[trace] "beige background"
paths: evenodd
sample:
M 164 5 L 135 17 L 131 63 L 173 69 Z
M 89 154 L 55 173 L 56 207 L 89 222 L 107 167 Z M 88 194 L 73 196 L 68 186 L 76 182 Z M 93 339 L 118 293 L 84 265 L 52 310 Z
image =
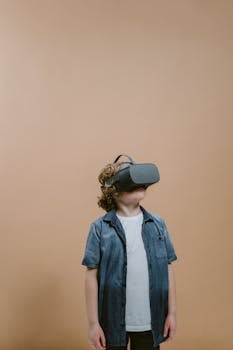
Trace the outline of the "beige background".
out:
M 149 189 L 142 205 L 165 218 L 176 249 L 178 260 L 174 262 L 177 290 L 177 332 L 173 341 L 160 347 L 166 349 L 224 350 L 233 348 L 232 323 L 233 319 L 232 246 L 232 215 L 233 95 L 233 1 L 51 1 L 0 1 L 0 77 L 1 119 L 0 130 L 1 174 L 1 239 L 0 348 L 6 350 L 60 349 L 88 349 L 83 280 L 85 269 L 81 263 L 89 223 L 105 212 L 96 205 L 99 192 L 97 177 L 101 168 L 121 153 L 129 153 L 137 162 L 155 162 L 160 169 L 161 181 Z

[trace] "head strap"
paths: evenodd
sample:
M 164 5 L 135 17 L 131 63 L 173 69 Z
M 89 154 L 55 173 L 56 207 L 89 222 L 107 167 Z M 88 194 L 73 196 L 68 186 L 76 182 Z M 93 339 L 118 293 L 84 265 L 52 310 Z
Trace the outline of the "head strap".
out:
M 116 163 L 118 159 L 122 156 L 126 156 L 130 161 L 130 163 L 135 163 L 131 157 L 129 155 L 125 154 L 122 154 L 118 155 L 114 161 L 114 163 Z

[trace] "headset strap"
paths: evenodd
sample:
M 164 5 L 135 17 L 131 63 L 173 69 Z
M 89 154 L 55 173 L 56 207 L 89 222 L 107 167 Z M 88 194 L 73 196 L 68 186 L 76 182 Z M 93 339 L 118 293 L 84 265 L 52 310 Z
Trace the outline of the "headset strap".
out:
M 122 156 L 126 156 L 130 161 L 131 163 L 135 163 L 131 157 L 129 155 L 125 154 L 121 154 L 119 155 L 118 155 L 116 159 L 115 158 L 114 163 L 116 163 L 118 159 Z
M 116 173 L 108 179 L 106 181 L 105 179 L 104 185 L 101 187 L 105 187 L 107 185 L 111 185 L 114 181 L 114 180 L 118 179 L 119 175 L 119 172 Z M 130 161 L 131 162 L 124 162 L 126 163 L 130 163 L 135 164 L 135 163 L 131 157 L 126 154 L 120 154 L 122 155 L 118 155 L 116 159 L 115 158 L 114 163 L 116 163 L 118 159 L 122 156 L 126 156 Z

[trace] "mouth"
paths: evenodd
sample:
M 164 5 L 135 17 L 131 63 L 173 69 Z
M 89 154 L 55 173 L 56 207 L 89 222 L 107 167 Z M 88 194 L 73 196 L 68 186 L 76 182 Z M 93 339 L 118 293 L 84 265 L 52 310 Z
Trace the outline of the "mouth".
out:
M 142 191 L 146 189 L 143 187 L 138 188 L 136 191 Z

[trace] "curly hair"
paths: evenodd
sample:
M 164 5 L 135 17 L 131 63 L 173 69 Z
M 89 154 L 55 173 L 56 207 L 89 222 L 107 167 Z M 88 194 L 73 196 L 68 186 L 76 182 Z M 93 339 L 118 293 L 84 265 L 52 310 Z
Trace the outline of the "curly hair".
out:
M 114 184 L 105 187 L 104 184 L 105 181 L 116 173 L 119 169 L 119 165 L 125 162 L 118 162 L 116 163 L 109 163 L 103 168 L 102 168 L 100 173 L 98 177 L 98 179 L 101 185 L 101 190 L 102 192 L 100 196 L 97 196 L 98 201 L 97 203 L 99 207 L 103 208 L 107 212 L 113 208 L 117 209 L 117 197 L 118 199 L 120 193 L 116 188 Z

